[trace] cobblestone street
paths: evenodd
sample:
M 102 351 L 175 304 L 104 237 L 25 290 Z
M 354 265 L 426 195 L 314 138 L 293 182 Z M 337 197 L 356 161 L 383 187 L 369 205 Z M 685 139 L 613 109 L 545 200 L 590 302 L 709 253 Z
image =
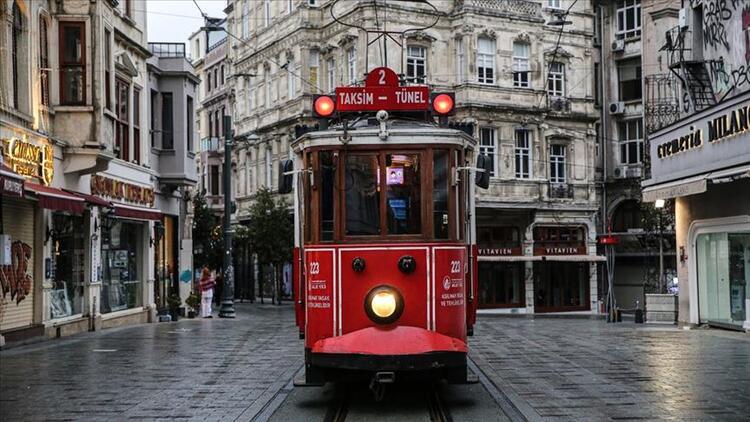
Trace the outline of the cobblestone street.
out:
M 0 353 L 0 420 L 111 420 L 130 419 L 267 420 L 278 409 L 276 419 L 320 419 L 324 413 L 306 414 L 304 408 L 294 409 L 291 381 L 302 365 L 302 342 L 298 340 L 290 306 L 239 304 L 237 320 L 186 320 L 109 330 L 10 349 Z M 470 340 L 471 357 L 485 375 L 527 420 L 621 420 L 644 419 L 700 420 L 746 420 L 750 400 L 750 335 L 716 330 L 678 330 L 674 328 L 627 324 L 609 325 L 600 320 L 548 318 L 533 319 L 481 316 L 475 337 Z M 470 394 L 479 397 L 473 406 L 496 406 L 489 394 Z M 304 390 L 305 400 L 314 400 L 318 390 Z M 455 390 L 481 388 L 476 385 L 451 387 Z M 453 414 L 458 421 L 466 409 Z

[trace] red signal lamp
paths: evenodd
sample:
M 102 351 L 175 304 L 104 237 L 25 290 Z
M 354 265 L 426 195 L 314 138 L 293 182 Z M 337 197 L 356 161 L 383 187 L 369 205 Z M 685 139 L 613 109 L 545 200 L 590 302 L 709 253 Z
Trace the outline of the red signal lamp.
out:
M 432 98 L 432 108 L 435 113 L 442 116 L 449 115 L 454 111 L 455 103 L 454 95 L 447 93 L 441 93 L 439 94 L 435 94 Z
M 330 96 L 324 95 L 314 97 L 313 107 L 313 111 L 314 117 L 330 117 L 334 113 L 335 109 L 335 104 L 334 99 Z

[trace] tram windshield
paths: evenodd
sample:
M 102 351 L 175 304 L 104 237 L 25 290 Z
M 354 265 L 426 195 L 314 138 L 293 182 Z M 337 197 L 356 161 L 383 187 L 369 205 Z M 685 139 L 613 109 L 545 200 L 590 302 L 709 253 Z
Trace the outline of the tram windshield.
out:
M 420 149 L 391 151 L 351 150 L 322 150 L 310 151 L 305 154 L 306 167 L 312 171 L 312 176 L 305 183 L 305 208 L 306 241 L 314 243 L 350 239 L 358 241 L 399 240 L 458 240 L 463 237 L 460 216 L 463 211 L 463 184 L 452 180 L 454 173 L 451 169 L 461 164 L 462 152 L 459 148 L 424 148 Z

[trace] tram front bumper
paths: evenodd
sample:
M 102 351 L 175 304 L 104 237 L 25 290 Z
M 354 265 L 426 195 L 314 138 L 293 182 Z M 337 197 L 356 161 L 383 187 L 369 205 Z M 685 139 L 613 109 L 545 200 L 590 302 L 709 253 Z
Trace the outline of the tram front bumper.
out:
M 399 326 L 386 328 L 378 327 L 369 327 L 340 336 L 319 340 L 308 353 L 307 358 L 308 363 L 314 366 L 341 369 L 373 371 L 407 371 L 434 370 L 448 368 L 461 368 L 466 366 L 467 345 L 464 341 L 418 327 Z

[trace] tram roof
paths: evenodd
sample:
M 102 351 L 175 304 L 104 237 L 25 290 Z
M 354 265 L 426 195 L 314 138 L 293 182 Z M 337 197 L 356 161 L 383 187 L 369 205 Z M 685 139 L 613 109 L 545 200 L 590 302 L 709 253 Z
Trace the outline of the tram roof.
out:
M 348 128 L 347 133 L 351 138 L 346 144 L 351 146 L 370 145 L 387 148 L 389 144 L 394 145 L 454 145 L 474 149 L 477 140 L 460 130 L 437 126 L 433 124 L 393 119 L 388 121 L 388 138 L 384 141 L 379 138 L 380 128 L 379 123 L 360 122 Z M 296 152 L 315 147 L 335 146 L 337 147 L 346 145 L 339 139 L 343 133 L 343 128 L 340 124 L 326 130 L 309 132 L 294 140 L 291 146 Z

